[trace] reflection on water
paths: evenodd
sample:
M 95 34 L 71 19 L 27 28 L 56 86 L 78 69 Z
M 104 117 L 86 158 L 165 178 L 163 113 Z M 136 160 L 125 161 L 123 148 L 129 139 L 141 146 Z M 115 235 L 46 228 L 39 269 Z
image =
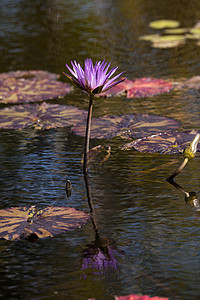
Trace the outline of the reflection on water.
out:
M 12 243 L 4 241 L 0 243 L 1 256 L 0 261 L 0 296 L 5 299 L 17 299 L 21 298 L 42 299 L 85 299 L 94 297 L 98 299 L 113 299 L 113 295 L 137 293 L 165 296 L 174 299 L 198 299 L 200 294 L 199 269 L 199 230 L 200 214 L 185 202 L 184 195 L 164 180 L 180 165 L 182 158 L 176 155 L 165 156 L 161 155 L 142 154 L 134 151 L 121 151 L 118 147 L 126 142 L 118 138 L 107 141 L 91 140 L 91 147 L 101 144 L 111 146 L 111 156 L 101 168 L 90 170 L 90 183 L 99 232 L 110 240 L 114 240 L 117 248 L 124 251 L 124 255 L 117 257 L 119 268 L 113 273 L 106 274 L 104 278 L 94 277 L 90 272 L 85 279 L 80 277 L 82 258 L 86 245 L 94 245 L 95 237 L 92 224 L 88 223 L 82 228 L 51 239 L 41 240 L 34 244 L 23 242 Z M 136 0 L 99 1 L 95 0 L 46 1 L 2 0 L 0 6 L 0 44 L 1 57 L 0 72 L 22 69 L 42 69 L 61 74 L 65 69 L 65 62 L 75 59 L 82 62 L 87 56 L 97 60 L 106 59 L 125 71 L 128 78 L 149 76 L 167 78 L 191 77 L 199 74 L 199 66 L 200 48 L 192 41 L 175 49 L 155 49 L 139 40 L 139 36 L 151 33 L 148 23 L 156 19 L 165 18 L 175 19 L 181 22 L 181 27 L 191 27 L 199 20 L 200 2 L 196 0 L 188 1 L 163 0 L 158 6 L 158 1 Z M 54 204 L 71 206 L 88 212 L 88 207 L 81 162 L 84 142 L 83 138 L 76 136 L 67 127 L 53 130 L 36 131 L 29 129 L 18 132 L 14 130 L 0 130 L 0 165 L 1 209 L 13 206 L 35 205 L 41 207 Z M 150 113 L 175 118 L 186 129 L 199 129 L 199 89 L 186 91 L 173 91 L 162 95 L 141 99 L 126 99 L 122 98 L 96 99 L 94 105 L 94 118 L 105 114 Z M 178 178 L 178 183 L 188 191 L 194 191 L 199 198 L 199 171 L 200 161 L 198 152 L 196 158 L 188 164 Z M 64 99 L 52 101 L 87 109 L 88 105 L 88 98 L 75 90 L 74 94 L 67 95 Z M 73 186 L 73 192 L 70 199 L 66 199 L 65 190 L 66 179 L 70 180 Z

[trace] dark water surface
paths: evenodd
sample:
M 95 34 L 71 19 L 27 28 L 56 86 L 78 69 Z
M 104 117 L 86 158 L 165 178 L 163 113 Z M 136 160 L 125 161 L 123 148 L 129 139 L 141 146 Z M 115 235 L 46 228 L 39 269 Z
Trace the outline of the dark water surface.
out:
M 80 229 L 32 244 L 24 241 L 14 242 L 0 241 L 0 298 L 5 299 L 62 299 L 83 300 L 92 297 L 99 299 L 113 299 L 113 295 L 121 295 L 136 293 L 165 296 L 174 299 L 200 299 L 200 213 L 185 203 L 183 194 L 168 184 L 165 180 L 180 163 L 182 158 L 177 155 L 142 154 L 135 151 L 121 151 L 117 149 L 123 142 L 120 138 L 107 141 L 92 140 L 91 147 L 100 144 L 109 144 L 112 148 L 112 154 L 108 161 L 99 169 L 91 169 L 90 179 L 98 226 L 102 235 L 112 240 L 114 251 L 119 267 L 117 271 L 99 275 L 88 272 L 83 276 L 81 269 L 84 248 L 95 240 L 95 236 L 90 222 Z M 127 78 L 150 76 L 176 79 L 182 77 L 189 78 L 200 73 L 200 47 L 191 40 L 184 45 L 173 49 L 152 49 L 147 42 L 139 41 L 139 36 L 152 32 L 147 23 L 157 19 L 175 19 L 181 22 L 181 27 L 193 27 L 200 18 L 200 2 L 196 0 L 189 1 L 121 0 L 49 0 L 45 1 L 1 0 L 0 7 L 0 72 L 41 69 L 60 74 L 65 70 L 65 63 L 75 59 L 82 63 L 87 56 L 97 60 L 106 59 L 121 70 L 125 70 Z M 71 133 L 67 127 L 38 132 L 28 128 L 19 132 L 14 130 L 0 130 L 0 161 L 1 167 L 0 182 L 1 198 L 0 209 L 15 206 L 35 205 L 41 207 L 52 205 L 69 205 L 88 213 L 88 208 L 81 163 L 84 139 Z M 149 113 L 172 117 L 179 121 L 184 129 L 199 128 L 199 89 L 165 94 L 148 98 L 127 100 L 123 98 L 95 99 L 94 116 L 124 113 Z M 200 158 L 199 153 L 176 179 L 187 191 L 195 191 L 199 197 L 199 178 Z M 76 91 L 62 99 L 55 99 L 54 103 L 68 104 L 87 109 L 88 98 Z M 65 179 L 70 179 L 73 185 L 73 194 L 69 201 L 65 198 Z

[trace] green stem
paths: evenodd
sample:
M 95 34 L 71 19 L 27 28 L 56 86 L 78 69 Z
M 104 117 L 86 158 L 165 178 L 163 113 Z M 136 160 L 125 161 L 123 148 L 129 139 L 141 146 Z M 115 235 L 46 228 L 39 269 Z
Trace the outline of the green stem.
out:
M 178 175 L 183 169 L 187 163 L 189 159 L 188 158 L 184 158 L 184 159 L 182 163 L 179 167 L 172 175 L 167 178 L 167 181 L 172 181 L 174 177 Z
M 96 229 L 96 224 L 94 216 L 95 213 L 93 204 L 92 199 L 90 186 L 89 182 L 88 169 L 88 159 L 89 145 L 90 139 L 91 121 L 92 117 L 93 99 L 93 95 L 90 95 L 90 98 L 88 112 L 86 128 L 85 139 L 84 155 L 83 164 L 83 170 L 86 188 L 87 193 L 88 203 L 90 210 L 91 215 L 92 213 L 93 219 L 93 224 Z
M 83 169 L 87 169 L 88 157 L 89 147 L 90 137 L 91 123 L 92 115 L 93 101 L 93 97 L 95 96 L 91 95 L 90 94 L 90 98 L 88 112 L 86 128 L 85 139 L 84 155 L 83 168 Z

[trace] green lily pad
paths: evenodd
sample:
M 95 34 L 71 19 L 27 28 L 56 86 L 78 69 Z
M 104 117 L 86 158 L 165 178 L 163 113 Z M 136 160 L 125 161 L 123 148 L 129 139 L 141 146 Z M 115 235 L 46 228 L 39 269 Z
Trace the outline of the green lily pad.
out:
M 161 36 L 159 35 L 161 34 L 151 34 L 149 35 L 144 35 L 139 37 L 139 40 L 149 41 L 153 41 Z
M 92 119 L 91 132 L 91 138 L 102 139 L 108 139 L 117 136 L 119 136 L 126 139 L 143 137 L 147 136 L 151 134 L 157 134 L 161 132 L 174 130 L 179 127 L 179 123 L 172 119 L 160 116 L 155 115 L 141 114 L 133 114 L 129 115 L 107 116 L 99 117 L 101 118 Z M 84 121 L 79 123 L 72 128 L 72 131 L 81 136 L 85 136 L 86 122 Z
M 80 227 L 88 221 L 89 215 L 85 213 L 69 207 L 48 207 L 39 211 L 34 205 L 30 207 L 13 207 L 6 209 L 0 209 L 0 239 L 11 240 L 17 240 L 21 239 L 36 240 L 39 238 L 53 237 L 55 235 L 60 234 L 64 232 L 73 230 Z
M 163 35 L 165 36 L 161 36 L 156 39 L 153 40 L 152 46 L 155 48 L 171 48 L 176 47 L 185 43 L 186 39 L 185 36 L 181 35 Z
M 186 37 L 188 39 L 200 40 L 200 33 L 195 33 L 191 34 L 187 34 Z
M 178 34 L 184 34 L 190 31 L 190 29 L 188 28 L 174 28 L 172 29 L 168 29 L 164 30 L 164 33 L 167 34 L 177 35 Z
M 66 83 L 63 83 L 57 80 L 59 75 L 39 70 L 37 71 L 20 71 L 4 73 L 0 74 L 0 84 L 1 88 L 0 93 L 0 103 L 24 103 L 37 101 L 41 101 L 51 99 L 57 97 L 62 97 L 67 94 L 72 90 L 72 87 Z
M 56 104 L 48 104 L 44 102 L 41 105 L 37 104 L 30 104 L 18 105 L 10 107 L 5 108 L 0 110 L 0 128 L 11 129 L 22 129 L 28 127 L 33 127 L 36 129 L 47 129 L 61 127 L 70 126 L 74 125 L 81 120 L 85 119 L 87 115 L 87 112 L 79 109 L 72 106 L 68 106 Z
M 190 31 L 191 33 L 200 35 L 200 28 L 191 28 Z
M 180 132 L 176 131 L 172 132 L 164 132 L 159 134 L 155 134 L 147 137 L 145 138 L 138 139 L 126 144 L 121 147 L 122 150 L 127 150 L 134 149 L 140 152 L 147 153 L 173 154 L 182 153 L 185 148 L 193 139 L 199 131 L 193 130 L 191 131 L 184 131 Z M 200 145 L 198 144 L 197 150 L 200 151 Z
M 180 24 L 181 23 L 175 20 L 162 19 L 160 20 L 153 21 L 149 23 L 149 27 L 153 28 L 154 29 L 158 29 L 171 28 L 175 28 L 179 26 Z

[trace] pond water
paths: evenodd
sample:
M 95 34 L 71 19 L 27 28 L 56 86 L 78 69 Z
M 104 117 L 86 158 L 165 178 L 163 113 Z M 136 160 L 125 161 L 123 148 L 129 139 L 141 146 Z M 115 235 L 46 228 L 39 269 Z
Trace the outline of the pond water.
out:
M 83 300 L 93 297 L 97 299 L 114 299 L 113 296 L 139 293 L 169 297 L 173 299 L 200 299 L 200 273 L 199 269 L 200 257 L 200 214 L 185 202 L 183 194 L 164 180 L 181 164 L 182 157 L 178 155 L 142 154 L 133 150 L 129 151 L 118 150 L 124 141 L 119 138 L 108 140 L 91 140 L 91 147 L 99 144 L 110 145 L 112 149 L 111 156 L 102 167 L 90 169 L 90 181 L 98 228 L 101 236 L 108 239 L 119 268 L 103 274 L 81 270 L 85 248 L 95 241 L 95 235 L 91 222 L 77 230 L 33 243 L 22 241 L 14 242 L 0 241 L 0 298 L 5 299 L 62 299 Z M 41 69 L 60 74 L 65 70 L 65 64 L 74 59 L 82 63 L 86 57 L 90 57 L 95 61 L 105 59 L 125 72 L 126 77 L 131 78 L 152 76 L 159 78 L 189 78 L 200 73 L 200 47 L 192 40 L 187 41 L 185 45 L 170 49 L 154 49 L 146 42 L 139 40 L 139 36 L 153 32 L 148 26 L 149 22 L 159 19 L 174 19 L 180 21 L 182 27 L 193 27 L 200 19 L 200 2 L 196 0 L 187 1 L 125 0 L 59 0 L 49 1 L 1 0 L 0 9 L 0 44 L 1 57 L 0 72 Z M 0 150 L 1 172 L 0 176 L 1 198 L 0 209 L 15 206 L 35 205 L 41 207 L 52 205 L 70 206 L 88 212 L 88 207 L 81 162 L 84 143 L 84 139 L 72 133 L 68 127 L 41 131 L 30 129 L 20 131 L 8 130 L 0 130 Z M 185 129 L 199 129 L 199 90 L 191 90 L 185 91 L 172 91 L 162 95 L 139 99 L 112 98 L 95 100 L 93 116 L 102 116 L 106 114 L 147 113 L 170 117 L 178 120 Z M 199 152 L 176 179 L 186 190 L 196 192 L 199 198 L 199 180 L 200 158 Z M 49 102 L 76 106 L 87 110 L 88 98 L 76 90 L 62 99 L 55 99 Z M 65 184 L 67 178 L 72 182 L 73 190 L 71 198 L 67 199 L 65 193 Z

